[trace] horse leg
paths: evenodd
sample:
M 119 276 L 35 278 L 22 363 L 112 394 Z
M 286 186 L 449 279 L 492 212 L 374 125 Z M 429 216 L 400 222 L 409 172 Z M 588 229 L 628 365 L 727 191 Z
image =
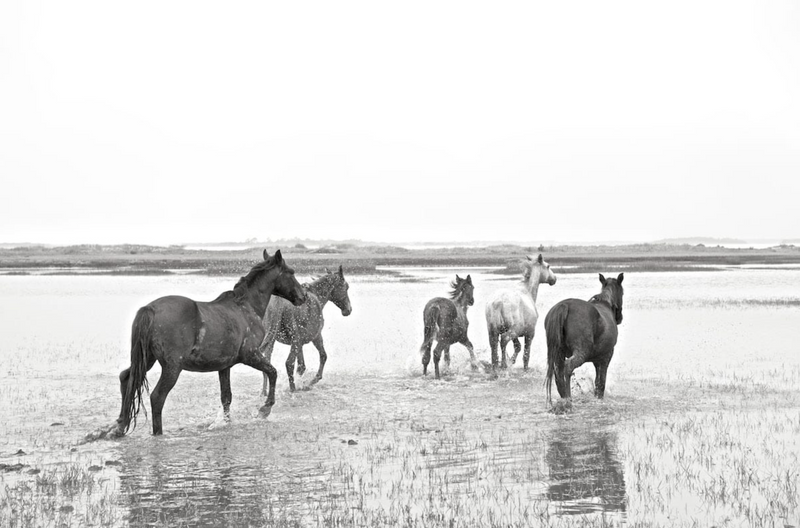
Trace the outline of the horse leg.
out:
M 599 399 L 603 399 L 604 395 L 606 380 L 607 369 L 610 361 L 610 358 L 596 361 L 594 363 L 596 372 L 595 385 L 595 396 Z
M 466 336 L 465 339 L 460 343 L 466 347 L 470 355 L 471 362 L 471 366 L 472 370 L 477 370 L 478 366 L 477 360 L 475 356 L 473 344 L 471 342 Z
M 441 357 L 443 351 L 449 348 L 449 344 L 448 346 L 441 342 L 438 342 L 434 350 L 433 354 L 433 358 L 435 370 L 435 379 L 440 379 L 440 375 L 439 364 Z
M 264 355 L 257 352 L 246 355 L 243 361 L 244 364 L 263 372 L 265 376 L 269 381 L 269 389 L 266 402 L 259 410 L 259 415 L 265 419 L 271 413 L 271 409 L 275 402 L 275 389 L 277 378 L 277 370 L 267 359 Z
M 327 360 L 327 354 L 324 347 L 323 339 L 321 335 L 320 335 L 315 339 L 311 341 L 317 349 L 319 353 L 319 368 L 317 373 L 311 383 L 314 384 L 322 379 L 324 367 Z
M 524 348 L 523 359 L 523 367 L 526 372 L 529 367 L 529 363 L 531 348 L 534 336 L 531 334 L 525 336 Z
M 510 339 L 507 335 L 508 334 L 504 334 L 500 336 L 500 344 L 501 358 L 500 369 L 507 369 L 507 362 L 506 347 Z
M 162 372 L 158 382 L 155 387 L 150 396 L 153 419 L 153 435 L 162 435 L 162 410 L 167 396 L 176 383 L 181 371 L 180 367 L 166 364 L 162 364 Z
M 422 354 L 423 375 L 427 375 L 427 368 L 431 358 L 431 354 L 432 340 L 431 341 L 427 341 L 423 345 L 422 349 L 423 355 Z
M 564 390 L 566 394 L 565 398 L 571 398 L 571 380 L 574 370 L 581 366 L 585 361 L 585 355 L 574 350 L 571 356 L 566 358 L 563 364 L 562 371 Z
M 293 342 L 290 348 L 290 352 L 288 356 L 285 364 L 288 378 L 290 391 L 293 392 L 296 390 L 294 378 L 294 372 L 295 362 L 298 353 L 298 349 L 302 350 L 302 345 L 298 345 Z
M 230 383 L 230 368 L 225 368 L 227 369 L 220 370 L 218 374 L 219 376 L 221 400 L 223 411 L 223 418 L 225 422 L 230 422 L 230 407 L 232 400 L 232 395 Z
M 297 351 L 296 356 L 297 361 L 296 372 L 297 376 L 302 376 L 306 371 L 306 367 L 304 359 L 303 348 L 302 344 L 300 344 Z
M 120 372 L 119 376 L 121 395 L 124 399 L 126 392 L 127 385 L 130 375 L 130 368 L 127 368 Z
M 263 340 L 259 348 L 259 353 L 266 358 L 267 362 L 271 364 L 271 357 L 274 350 L 275 342 L 277 338 L 278 323 L 269 324 Z M 262 390 L 261 395 L 265 397 L 268 393 L 269 380 L 266 374 L 263 375 Z
M 118 434 L 121 436 L 124 430 L 128 425 L 125 421 L 125 398 L 130 377 L 130 368 L 126 368 L 119 374 L 121 397 L 122 395 L 122 407 L 120 415 L 117 421 L 117 426 Z M 145 372 L 147 372 L 154 366 L 156 359 L 152 354 L 148 354 L 145 365 Z
M 512 342 L 513 342 L 514 350 L 514 354 L 510 359 L 510 365 L 514 365 L 520 352 L 522 348 L 519 338 L 515 338 Z
M 496 369 L 498 362 L 498 355 L 499 333 L 494 329 L 490 327 L 489 330 L 489 343 L 491 354 L 491 358 L 492 366 L 493 370 Z

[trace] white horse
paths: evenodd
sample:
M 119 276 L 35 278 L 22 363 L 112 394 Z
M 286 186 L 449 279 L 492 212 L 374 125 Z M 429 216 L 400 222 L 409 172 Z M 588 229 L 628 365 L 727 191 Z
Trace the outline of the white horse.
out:
M 535 261 L 529 255 L 523 263 L 524 267 L 523 279 L 516 288 L 500 290 L 487 304 L 485 311 L 493 369 L 497 369 L 498 361 L 497 347 L 499 342 L 502 355 L 501 368 L 507 368 L 506 353 L 506 345 L 513 340 L 515 352 L 510 362 L 513 366 L 521 349 L 520 336 L 525 338 L 523 365 L 527 371 L 538 315 L 536 301 L 540 284 L 546 283 L 553 286 L 556 282 L 556 277 L 540 253 Z

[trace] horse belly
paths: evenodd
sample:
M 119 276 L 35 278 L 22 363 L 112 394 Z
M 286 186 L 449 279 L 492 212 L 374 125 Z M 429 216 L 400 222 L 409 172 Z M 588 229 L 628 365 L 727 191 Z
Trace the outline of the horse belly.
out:
M 207 318 L 198 328 L 195 337 L 194 343 L 188 352 L 182 356 L 181 361 L 182 368 L 186 370 L 201 372 L 219 371 L 230 367 L 242 361 L 244 354 L 257 350 L 264 338 L 264 331 L 259 321 L 255 320 L 249 324 L 242 323 L 233 319 L 219 317 L 212 320 Z
M 208 351 L 201 353 L 193 351 L 191 354 L 182 358 L 181 366 L 185 370 L 197 372 L 213 372 L 223 370 L 232 366 L 238 362 L 234 360 L 229 356 L 212 351 Z

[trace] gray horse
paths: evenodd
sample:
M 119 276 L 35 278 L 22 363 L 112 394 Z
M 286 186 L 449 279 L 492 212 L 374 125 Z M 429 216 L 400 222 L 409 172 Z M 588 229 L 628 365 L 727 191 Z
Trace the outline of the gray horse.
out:
M 302 306 L 296 306 L 278 297 L 274 297 L 268 306 L 263 319 L 265 330 L 265 336 L 259 349 L 270 363 L 275 341 L 290 345 L 290 352 L 286 362 L 287 375 L 291 392 L 296 390 L 294 377 L 295 361 L 297 361 L 297 374 L 302 375 L 306 369 L 303 354 L 303 345 L 312 342 L 319 352 L 320 360 L 319 369 L 311 384 L 317 383 L 322 377 L 327 357 L 321 333 L 324 326 L 323 309 L 329 300 L 340 309 L 343 316 L 348 316 L 352 311 L 350 300 L 348 295 L 349 285 L 345 279 L 341 265 L 337 272 L 330 272 L 309 284 L 303 284 L 307 300 Z M 265 375 L 261 394 L 266 394 L 268 381 Z

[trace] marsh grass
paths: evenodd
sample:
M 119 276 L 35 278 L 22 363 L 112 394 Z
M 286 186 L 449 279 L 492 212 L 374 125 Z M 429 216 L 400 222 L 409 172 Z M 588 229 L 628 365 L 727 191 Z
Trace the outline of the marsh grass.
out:
M 0 474 L 0 526 L 148 525 L 153 526 L 317 526 L 694 526 L 698 525 L 765 526 L 796 523 L 798 512 L 800 409 L 797 394 L 775 392 L 738 380 L 745 388 L 734 391 L 702 381 L 660 383 L 623 379 L 603 403 L 591 397 L 589 376 L 577 381 L 572 411 L 554 417 L 537 398 L 543 377 L 539 370 L 525 373 L 518 369 L 493 381 L 480 374 L 453 372 L 449 381 L 399 377 L 368 381 L 333 373 L 329 382 L 304 393 L 281 393 L 282 407 L 267 424 L 239 414 L 235 424 L 212 432 L 198 426 L 174 430 L 159 440 L 147 435 L 147 425 L 119 443 L 98 442 L 122 451 L 121 468 L 93 461 L 90 446 L 64 465 L 42 467 L 38 474 Z M 197 405 L 208 385 L 191 380 L 178 407 Z M 259 397 L 242 396 L 242 408 L 255 407 Z M 683 400 L 663 400 L 681 385 Z M 636 395 L 649 391 L 648 400 Z
M 98 470 L 79 463 L 71 463 L 59 467 L 45 468 L 36 473 L 30 472 L 10 478 L 5 474 L 0 481 L 0 526 L 15 528 L 50 526 L 116 526 L 123 519 L 117 504 L 114 479 L 109 476 L 104 476 Z

